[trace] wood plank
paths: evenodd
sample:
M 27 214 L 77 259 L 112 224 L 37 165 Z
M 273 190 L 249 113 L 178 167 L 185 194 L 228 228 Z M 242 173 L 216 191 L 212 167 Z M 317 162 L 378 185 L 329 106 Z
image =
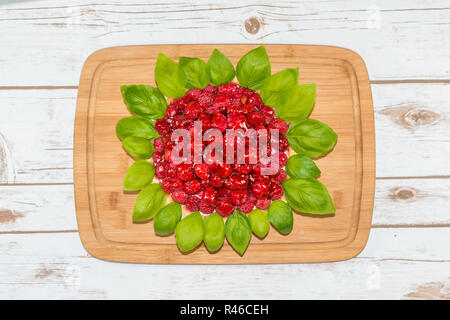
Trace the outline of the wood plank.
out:
M 450 225 L 450 219 L 447 208 L 450 198 L 450 179 L 394 179 L 392 180 L 377 180 L 376 184 L 375 199 L 372 226 L 376 228 L 403 226 L 429 226 Z M 0 186 L 0 233 L 28 232 L 69 231 L 78 229 L 76 219 L 74 201 L 73 185 L 24 185 Z
M 343 262 L 320 264 L 258 265 L 228 266 L 213 265 L 207 266 L 144 265 L 111 263 L 88 257 L 81 245 L 77 233 L 52 234 L 2 235 L 0 245 L 0 298 L 85 298 L 118 299 L 122 298 L 147 299 L 226 299 L 230 297 L 237 299 L 299 299 L 304 298 L 311 299 L 346 298 L 361 299 L 378 298 L 389 299 L 450 298 L 448 289 L 450 285 L 450 257 L 447 248 L 450 233 L 448 228 L 422 228 L 409 232 L 404 229 L 374 229 L 367 247 L 359 257 Z
M 48 0 L 36 2 L 21 2 L 0 6 L 2 38 L 0 45 L 0 86 L 77 85 L 84 60 L 95 50 L 111 46 L 137 44 L 194 43 L 290 43 L 325 44 L 346 47 L 359 53 L 366 61 L 371 79 L 381 80 L 404 79 L 450 79 L 450 70 L 442 67 L 450 64 L 450 44 L 447 40 L 450 36 L 450 11 L 446 0 L 433 1 L 433 8 L 427 2 L 416 0 L 407 2 L 386 0 L 380 1 L 336 2 L 331 0 L 318 2 L 288 1 L 249 1 L 239 0 L 228 3 L 203 0 L 188 5 L 182 0 L 163 0 L 153 3 L 141 0 L 100 3 L 93 0 L 64 0 L 57 3 Z
M 447 138 L 447 133 L 450 129 L 450 110 L 447 105 L 450 100 L 450 84 L 442 83 L 406 83 L 390 84 L 372 84 L 375 115 L 377 167 L 377 177 L 438 176 L 450 176 L 447 160 L 450 156 L 450 145 Z M 75 111 L 77 90 L 72 89 L 50 90 L 33 89 L 29 90 L 17 89 L 13 90 L 0 90 L 2 105 L 0 109 L 0 184 L 23 183 L 73 183 L 72 163 L 73 145 L 73 122 Z

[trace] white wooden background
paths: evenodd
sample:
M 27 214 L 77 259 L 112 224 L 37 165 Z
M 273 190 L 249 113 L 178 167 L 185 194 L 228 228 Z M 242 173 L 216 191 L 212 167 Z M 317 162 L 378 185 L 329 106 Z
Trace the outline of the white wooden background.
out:
M 154 3 L 142 0 L 120 1 L 63 0 L 59 1 L 0 1 L 0 298 L 139 298 L 150 299 L 173 298 L 240 298 L 260 299 L 327 298 L 450 299 L 450 1 L 419 0 L 409 1 L 240 1 L 211 1 L 159 0 Z M 97 49 L 118 45 L 184 43 L 282 43 L 335 45 L 353 49 L 361 55 L 367 64 L 372 85 L 376 125 L 377 175 L 373 227 L 367 246 L 358 257 L 344 262 L 317 264 L 229 266 L 192 266 L 140 265 L 109 263 L 90 257 L 80 244 L 75 217 L 73 185 L 73 129 L 77 90 L 81 68 L 87 56 Z

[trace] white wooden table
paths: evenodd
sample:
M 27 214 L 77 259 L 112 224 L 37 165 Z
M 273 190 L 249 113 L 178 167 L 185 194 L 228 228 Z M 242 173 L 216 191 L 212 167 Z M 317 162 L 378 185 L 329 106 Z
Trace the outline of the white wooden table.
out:
M 299 298 L 405 298 L 450 299 L 450 1 L 301 1 L 198 1 L 189 4 L 182 0 L 134 1 L 0 1 L 0 298 L 143 298 L 147 299 L 184 298 L 288 299 Z M 344 262 L 316 264 L 223 266 L 136 265 L 104 262 L 89 256 L 80 244 L 75 215 L 73 185 L 73 127 L 78 83 L 82 65 L 89 54 L 100 48 L 120 45 L 169 43 L 285 43 L 334 45 L 354 49 L 367 63 L 372 85 L 376 125 L 377 174 L 373 227 L 367 246 L 358 257 Z

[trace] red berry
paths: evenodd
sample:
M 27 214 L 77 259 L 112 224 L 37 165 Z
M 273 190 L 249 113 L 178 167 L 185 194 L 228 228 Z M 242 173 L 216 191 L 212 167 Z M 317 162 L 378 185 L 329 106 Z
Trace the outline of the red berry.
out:
M 159 137 L 153 141 L 154 147 L 156 152 L 163 152 L 164 150 L 164 145 L 163 141 L 161 137 Z
M 214 100 L 213 105 L 221 112 L 225 111 L 225 110 L 231 106 L 231 99 L 228 95 L 219 93 L 220 94 L 217 94 Z
M 198 122 L 199 120 L 202 124 L 202 130 L 205 131 L 211 128 L 211 120 L 210 116 L 204 113 L 201 113 L 197 120 Z
M 252 185 L 252 192 L 254 196 L 258 199 L 265 199 L 267 198 L 269 186 L 268 183 L 261 181 L 255 181 Z
M 258 209 L 265 210 L 270 206 L 271 200 L 267 199 L 260 199 L 262 200 L 257 200 L 256 202 L 256 206 Z
M 275 178 L 276 181 L 279 182 L 280 182 L 286 179 L 287 177 L 286 171 L 282 169 L 281 168 L 278 174 Z
M 288 156 L 284 153 L 280 153 L 279 158 L 279 165 L 280 167 L 284 167 L 286 165 L 288 158 Z
M 201 89 L 195 88 L 193 89 L 192 89 L 187 92 L 187 96 L 192 100 L 193 100 L 197 99 L 202 92 Z
M 169 194 L 171 192 L 170 187 L 171 182 L 169 178 L 165 178 L 167 179 L 162 179 L 161 183 L 162 187 L 162 188 L 165 192 Z
M 176 167 L 176 172 L 178 177 L 185 181 L 190 180 L 194 177 L 194 175 L 192 171 L 191 165 L 187 164 L 181 164 Z
M 204 180 L 208 179 L 209 173 L 209 167 L 207 164 L 203 163 L 199 164 L 196 164 L 194 167 L 194 171 L 197 177 L 198 177 L 203 180 Z
M 199 208 L 200 212 L 204 213 L 205 214 L 210 214 L 214 212 L 214 207 L 213 207 L 209 205 L 205 202 L 202 199 L 199 203 Z
M 173 178 L 171 179 L 170 180 L 170 189 L 171 191 L 182 190 L 183 188 L 183 181 L 181 179 L 177 178 Z
M 275 200 L 280 199 L 283 195 L 284 191 L 282 186 L 281 183 L 277 182 L 272 182 L 269 187 L 269 198 L 273 200 Z
M 222 132 L 226 130 L 227 126 L 227 120 L 226 116 L 221 113 L 216 113 L 212 118 L 212 127 L 213 127 L 221 131 Z
M 216 210 L 221 216 L 225 217 L 229 215 L 234 211 L 235 207 L 228 198 L 224 198 L 220 200 L 218 206 L 217 204 Z
M 257 200 L 253 195 L 249 195 L 246 203 L 243 204 L 238 207 L 239 210 L 247 214 L 251 212 L 255 206 Z
M 197 119 L 197 117 L 201 114 L 202 110 L 202 109 L 198 102 L 194 101 L 191 101 L 187 106 L 184 111 L 184 113 L 188 119 L 193 119 L 191 120 Z
M 189 196 L 186 202 L 186 206 L 187 210 L 191 212 L 198 211 L 199 209 L 199 205 L 200 199 L 196 196 Z
M 270 122 L 274 120 L 275 116 L 275 112 L 274 109 L 268 106 L 265 106 L 261 107 L 261 113 L 262 113 L 264 117 L 266 122 Z
M 209 181 L 210 185 L 214 187 L 214 188 L 218 188 L 222 187 L 223 183 L 223 181 L 221 177 L 220 177 L 216 174 L 212 174 L 209 179 Z
M 261 125 L 265 123 L 265 119 L 262 113 L 260 112 L 253 112 L 247 115 L 247 119 L 248 123 L 254 126 Z
M 201 184 L 199 180 L 193 179 L 195 180 L 190 180 L 185 182 L 183 190 L 188 194 L 191 195 L 199 193 L 201 189 Z
M 234 171 L 241 174 L 249 174 L 252 170 L 252 166 L 248 164 L 234 164 Z
M 247 120 L 245 116 L 243 115 L 232 115 L 228 117 L 227 121 L 228 123 L 228 127 L 231 128 L 235 130 L 245 128 L 247 127 Z
M 166 110 L 165 117 L 166 119 L 170 119 L 174 117 L 174 116 L 178 114 L 178 110 L 176 106 L 172 104 L 168 106 Z
M 238 86 L 236 83 L 230 82 L 232 83 L 223 84 L 219 86 L 219 93 L 224 93 L 230 95 L 234 95 L 237 90 Z
M 230 189 L 246 189 L 248 184 L 248 175 L 246 175 L 234 174 L 226 179 L 224 182 L 224 186 Z
M 172 192 L 171 196 L 173 200 L 174 201 L 181 204 L 185 204 L 187 199 L 187 194 L 184 192 L 180 190 Z
M 254 94 L 248 98 L 248 102 L 256 106 L 257 107 L 261 107 L 263 104 L 262 100 L 259 95 L 259 94 L 256 93 Z
M 232 174 L 233 170 L 232 166 L 229 164 L 223 163 L 225 164 L 221 164 L 217 165 L 216 170 L 217 175 L 218 175 L 223 178 L 227 178 L 228 177 Z
M 288 140 L 284 136 L 280 136 L 279 141 L 279 148 L 281 152 L 284 152 L 288 150 L 289 144 Z
M 168 163 L 160 163 L 155 166 L 155 175 L 160 179 L 161 179 L 167 176 Z
M 155 164 L 162 161 L 164 157 L 164 154 L 160 152 L 156 151 L 155 151 L 152 157 L 153 161 L 154 165 Z
M 202 90 L 205 92 L 211 93 L 212 94 L 216 94 L 218 90 L 218 87 L 214 86 L 210 84 L 209 84 Z
M 248 195 L 247 190 L 243 190 L 239 189 L 241 190 L 232 190 L 230 193 L 230 199 L 233 203 L 237 205 L 241 205 L 247 202 Z
M 289 124 L 283 120 L 278 118 L 279 119 L 275 119 L 272 123 L 273 128 L 278 129 L 280 134 L 286 135 L 287 132 L 289 127 Z
M 230 196 L 230 189 L 229 189 L 225 187 L 221 188 L 218 189 L 218 194 L 219 198 L 228 197 Z
M 162 135 L 166 135 L 170 130 L 170 125 L 166 119 L 157 119 L 155 123 L 155 128 L 161 136 Z
M 245 103 L 242 107 L 242 111 L 244 114 L 248 114 L 255 111 L 256 110 L 254 105 L 249 103 Z
M 198 102 L 202 108 L 205 108 L 211 106 L 213 101 L 213 95 L 207 92 L 202 92 L 197 99 Z
M 204 202 L 213 207 L 216 207 L 218 203 L 218 195 L 217 191 L 213 188 L 208 188 L 204 190 L 204 193 L 202 199 Z

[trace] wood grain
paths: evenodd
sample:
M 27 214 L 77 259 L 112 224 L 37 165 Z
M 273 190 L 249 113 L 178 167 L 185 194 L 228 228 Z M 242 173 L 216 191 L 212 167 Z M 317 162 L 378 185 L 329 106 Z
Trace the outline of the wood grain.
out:
M 323 46 L 266 45 L 273 73 L 290 66 L 299 66 L 303 71 L 303 81 L 316 83 L 318 88 L 316 103 L 312 116 L 329 124 L 338 134 L 339 142 L 330 154 L 317 161 L 323 172 L 321 179 L 328 187 L 335 203 L 336 215 L 324 219 L 314 218 L 304 215 L 295 215 L 294 228 L 291 234 L 285 237 L 274 231 L 262 241 L 254 239 L 243 257 L 239 257 L 228 244 L 215 254 L 210 254 L 203 248 L 184 256 L 180 253 L 172 237 L 159 237 L 149 231 L 151 224 L 132 224 L 131 215 L 136 195 L 121 193 L 123 177 L 132 161 L 123 151 L 120 141 L 115 136 L 115 125 L 120 118 L 128 115 L 119 89 L 121 84 L 134 83 L 145 83 L 154 84 L 153 73 L 141 70 L 153 70 L 158 52 L 163 52 L 170 57 L 193 56 L 206 60 L 215 46 L 236 64 L 239 58 L 255 46 L 246 45 L 182 45 L 178 46 L 149 46 L 115 47 L 98 51 L 90 56 L 83 69 L 79 90 L 75 127 L 74 157 L 75 191 L 78 223 L 81 239 L 87 250 L 98 258 L 115 261 L 155 263 L 161 262 L 190 264 L 195 263 L 275 263 L 324 261 L 348 259 L 362 250 L 367 239 L 371 221 L 375 172 L 373 110 L 369 83 L 364 63 L 359 56 L 350 50 Z
M 412 79 L 450 79 L 450 69 L 444 67 L 450 65 L 450 44 L 447 40 L 450 36 L 448 2 L 444 0 L 433 1 L 431 9 L 428 2 L 416 0 L 407 2 L 384 0 L 375 2 L 368 0 L 351 2 L 321 1 L 316 3 L 297 1 L 251 1 L 239 0 L 228 3 L 203 0 L 187 3 L 182 0 L 163 0 L 153 3 L 143 0 L 136 0 L 129 2 L 103 3 L 92 0 L 61 0 L 56 4 L 51 0 L 4 5 L 0 8 L 2 39 L 0 54 L 0 66 L 0 86 L 33 86 L 77 85 L 79 78 L 79 72 L 87 56 L 96 50 L 110 46 L 138 44 L 197 43 L 283 43 L 324 44 L 345 47 L 356 51 L 366 60 L 370 76 L 373 80 Z
M 199 266 L 125 264 L 109 263 L 87 256 L 77 233 L 48 234 L 3 235 L 0 244 L 0 264 L 2 268 L 0 275 L 0 299 L 27 297 L 31 298 L 142 299 L 229 299 L 231 294 L 234 299 L 334 299 L 338 298 L 369 299 L 418 299 L 417 294 L 426 292 L 428 287 L 435 286 L 434 293 L 445 299 L 450 283 L 450 258 L 447 244 L 450 240 L 449 228 L 420 228 L 412 231 L 395 229 L 373 229 L 367 247 L 358 257 L 347 261 L 332 263 L 272 265 L 217 265 Z

